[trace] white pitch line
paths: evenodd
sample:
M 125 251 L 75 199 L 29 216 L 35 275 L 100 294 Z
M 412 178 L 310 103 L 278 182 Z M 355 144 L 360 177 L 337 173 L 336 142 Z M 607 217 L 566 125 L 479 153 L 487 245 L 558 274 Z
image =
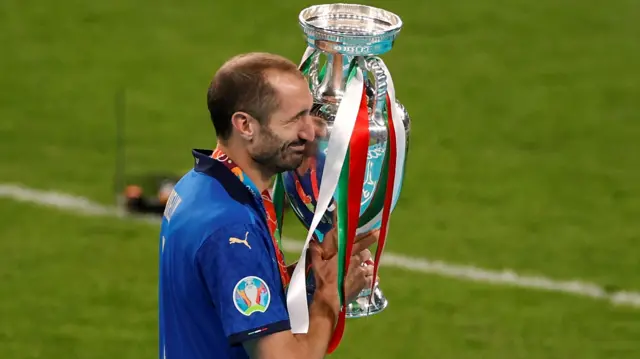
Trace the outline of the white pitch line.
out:
M 414 258 L 388 252 L 383 255 L 382 265 L 404 269 L 410 271 L 435 275 L 476 282 L 512 286 L 530 289 L 571 294 L 609 302 L 616 305 L 623 305 L 640 308 L 640 292 L 623 290 L 614 292 L 609 292 L 597 284 L 578 280 L 561 281 L 541 276 L 531 276 L 521 275 L 510 269 L 500 271 L 490 270 L 472 266 L 452 264 L 441 261 L 433 261 L 423 258 Z M 58 192 L 37 190 L 14 184 L 0 184 L 0 198 L 8 198 L 16 201 L 33 203 L 38 205 L 47 206 L 88 216 L 104 216 L 123 217 L 158 224 L 160 220 L 156 217 L 127 215 L 113 207 L 104 206 L 85 198 Z M 299 251 L 303 248 L 301 242 L 285 238 L 283 244 L 286 251 Z

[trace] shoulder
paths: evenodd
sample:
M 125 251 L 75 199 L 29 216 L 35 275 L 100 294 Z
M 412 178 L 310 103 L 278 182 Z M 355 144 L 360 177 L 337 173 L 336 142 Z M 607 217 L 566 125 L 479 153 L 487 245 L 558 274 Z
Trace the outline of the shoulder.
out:
M 269 244 L 271 240 L 269 233 L 266 233 L 262 227 L 255 224 L 236 222 L 219 226 L 216 230 L 204 238 L 196 250 L 195 255 L 196 260 L 200 265 L 209 266 L 213 265 L 218 268 L 245 267 L 245 269 L 253 268 L 260 272 L 270 270 L 272 256 Z
M 248 194 L 245 188 L 238 188 L 232 184 L 225 183 L 214 177 L 194 171 L 190 171 L 177 183 L 169 200 L 163 218 L 168 222 L 177 227 L 187 226 L 194 229 L 205 229 L 209 233 L 236 225 L 246 225 L 255 224 L 257 220 L 251 201 L 253 199 L 240 190 L 244 190 Z
M 238 255 L 243 256 L 249 255 L 253 256 L 257 254 L 262 255 L 269 249 L 268 245 L 271 240 L 270 234 L 264 230 L 261 225 L 250 223 L 242 223 L 239 221 L 232 222 L 219 225 L 204 238 L 202 245 L 206 250 L 214 248 L 221 248 L 225 251 L 229 248 L 234 248 L 233 252 L 228 254 L 232 256 Z M 235 250 L 236 248 L 242 250 Z
M 251 237 L 261 235 L 257 223 L 257 212 L 252 209 L 251 205 L 237 198 L 233 198 L 233 188 L 230 192 L 220 181 L 201 173 L 190 170 L 176 185 L 169 199 L 162 219 L 161 236 L 168 252 L 182 253 L 198 261 L 203 251 L 209 259 L 226 254 L 230 246 L 238 250 L 238 244 L 230 244 L 230 238 L 244 239 L 245 234 L 249 232 Z M 263 250 L 258 249 L 260 244 L 257 239 L 249 238 L 250 245 L 254 249 L 248 256 L 262 261 Z

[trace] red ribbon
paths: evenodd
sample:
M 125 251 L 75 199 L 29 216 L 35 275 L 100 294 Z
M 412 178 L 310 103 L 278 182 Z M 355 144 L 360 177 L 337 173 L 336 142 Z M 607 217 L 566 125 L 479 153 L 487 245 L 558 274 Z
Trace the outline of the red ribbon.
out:
M 347 215 L 347 236 L 345 266 L 345 278 L 349 267 L 352 252 L 360 215 L 360 211 L 362 192 L 365 178 L 369 141 L 369 120 L 366 91 L 363 83 L 362 96 L 359 111 L 356 120 L 354 130 L 350 138 L 349 161 L 349 177 Z M 329 344 L 328 353 L 332 353 L 339 345 L 343 336 L 345 328 L 346 308 L 348 303 L 344 300 L 337 324 Z M 346 295 L 346 281 L 344 281 L 342 290 Z

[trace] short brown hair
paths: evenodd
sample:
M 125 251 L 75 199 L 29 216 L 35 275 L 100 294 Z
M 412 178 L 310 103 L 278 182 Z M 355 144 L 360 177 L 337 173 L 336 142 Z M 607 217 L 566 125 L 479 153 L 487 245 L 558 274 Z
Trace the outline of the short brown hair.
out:
M 207 92 L 207 103 L 210 117 L 217 135 L 221 139 L 226 139 L 230 136 L 232 127 L 231 118 L 235 112 L 242 111 L 247 113 L 264 123 L 270 118 L 271 113 L 275 111 L 279 105 L 276 91 L 267 79 L 266 72 L 270 70 L 301 74 L 296 64 L 281 56 L 268 53 L 254 52 L 235 56 L 223 64 L 213 77 Z

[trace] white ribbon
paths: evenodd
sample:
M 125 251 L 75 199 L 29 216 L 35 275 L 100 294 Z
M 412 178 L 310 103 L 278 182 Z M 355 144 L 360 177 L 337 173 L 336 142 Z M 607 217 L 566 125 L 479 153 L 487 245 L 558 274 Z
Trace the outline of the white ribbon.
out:
M 386 76 L 387 86 L 387 90 L 389 97 L 391 108 L 392 120 L 395 132 L 396 146 L 396 167 L 394 177 L 394 185 L 392 197 L 391 210 L 393 210 L 399 197 L 401 186 L 401 180 L 404 172 L 405 166 L 404 166 L 406 146 L 406 131 L 401 116 L 401 111 L 396 103 L 395 90 L 394 84 L 390 73 L 386 65 L 382 59 L 378 58 L 380 64 L 383 69 Z M 386 239 L 381 248 L 379 248 L 381 257 L 388 241 L 388 235 L 390 226 L 387 222 L 386 230 L 384 234 Z M 372 294 L 369 299 L 370 304 L 373 298 Z M 382 217 L 382 210 L 379 214 L 380 220 Z M 390 222 L 391 211 L 388 220 Z M 373 291 L 374 285 L 373 283 L 371 288 Z
M 392 110 L 392 118 L 395 130 L 396 144 L 396 168 L 392 204 L 392 208 L 394 207 L 399 197 L 401 186 L 401 181 L 405 168 L 406 138 L 406 131 L 401 116 L 402 115 L 400 110 L 396 103 L 395 88 L 391 75 L 386 65 L 381 58 L 379 60 L 386 75 L 387 85 L 387 89 L 390 99 Z
M 305 274 L 306 262 L 306 255 L 310 241 L 335 192 L 350 141 L 355 125 L 361 100 L 363 88 L 363 76 L 361 68 L 356 68 L 356 75 L 348 82 L 345 94 L 338 108 L 334 122 L 334 126 L 329 139 L 327 152 L 314 216 L 298 262 L 293 273 L 287 294 L 287 306 L 290 319 L 291 329 L 294 334 L 307 334 L 309 327 L 309 315 L 306 291 L 306 278 Z M 303 58 L 302 63 L 307 59 L 311 52 L 308 47 Z
M 300 65 L 304 64 L 305 61 L 312 55 L 315 50 L 313 47 L 309 46 L 308 46 L 305 51 L 300 62 Z

